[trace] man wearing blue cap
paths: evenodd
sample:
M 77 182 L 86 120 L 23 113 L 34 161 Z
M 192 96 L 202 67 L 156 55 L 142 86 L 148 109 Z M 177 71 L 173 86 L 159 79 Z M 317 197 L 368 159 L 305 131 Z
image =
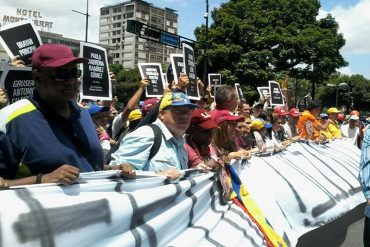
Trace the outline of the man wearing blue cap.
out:
M 143 126 L 126 136 L 122 141 L 118 150 L 112 154 L 112 160 L 109 165 L 131 164 L 136 170 L 152 171 L 165 176 L 171 179 L 175 179 L 179 177 L 179 170 L 188 168 L 188 157 L 184 145 L 185 141 L 183 136 L 188 128 L 189 128 L 193 109 L 197 108 L 197 105 L 191 103 L 187 96 L 181 92 L 171 92 L 164 95 L 160 104 L 158 117 L 154 124 L 159 127 L 162 134 L 160 147 L 156 154 L 150 159 L 151 150 L 154 143 L 155 135 L 153 129 L 148 126 Z

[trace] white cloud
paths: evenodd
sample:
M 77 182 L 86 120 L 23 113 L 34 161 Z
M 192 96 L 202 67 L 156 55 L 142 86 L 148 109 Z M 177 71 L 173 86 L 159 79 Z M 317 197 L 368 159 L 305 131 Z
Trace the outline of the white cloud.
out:
M 341 74 L 350 76 L 353 75 L 353 71 L 352 73 L 351 68 L 347 67 L 343 67 L 338 69 L 337 68 L 337 72 L 340 72 Z
M 370 34 L 370 16 L 369 12 L 370 8 L 370 0 L 360 0 L 356 5 L 350 6 L 346 8 L 341 6 L 340 5 L 329 11 L 329 12 L 336 20 L 339 23 L 340 31 L 343 35 L 346 41 L 346 45 L 343 48 L 343 52 L 349 53 L 366 54 L 370 54 Z

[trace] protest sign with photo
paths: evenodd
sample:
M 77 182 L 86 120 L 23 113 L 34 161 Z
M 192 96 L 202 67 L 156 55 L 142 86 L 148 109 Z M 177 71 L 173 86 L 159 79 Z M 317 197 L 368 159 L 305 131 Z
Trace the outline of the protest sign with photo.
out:
M 161 64 L 157 63 L 139 63 L 138 65 L 140 73 L 142 79 L 149 79 L 150 81 L 150 85 L 146 87 L 146 96 L 147 98 L 152 97 L 161 97 L 163 94 L 164 90 L 164 86 L 162 69 Z
M 239 83 L 235 83 L 235 85 L 234 83 L 235 87 L 239 100 L 241 100 L 245 99 L 240 85 Z
M 178 83 L 178 79 L 180 75 L 181 74 L 185 74 L 183 55 L 184 54 L 170 54 L 171 66 L 172 71 L 173 75 L 172 76 L 175 83 L 176 84 Z M 172 83 L 172 81 L 169 82 Z
M 273 106 L 283 106 L 284 104 L 284 100 L 280 87 L 279 83 L 274 81 L 269 81 L 269 90 L 271 95 L 270 96 L 270 105 Z
M 215 93 L 216 89 L 215 85 L 221 85 L 221 74 L 214 74 L 210 73 L 212 74 L 208 74 L 208 81 L 211 88 L 211 90 L 210 94 L 211 98 L 214 98 Z
M 106 49 L 96 45 L 83 42 L 80 43 L 80 56 L 86 58 L 89 63 L 83 64 L 83 68 L 81 88 L 81 98 L 87 99 L 100 100 L 112 100 L 112 88 L 111 79 L 109 75 L 108 68 L 108 63 Z
M 190 100 L 191 99 L 196 100 L 200 100 L 200 95 L 197 83 L 196 71 L 195 60 L 194 50 L 193 47 L 186 43 L 183 43 L 183 51 L 184 61 L 185 73 L 188 75 L 189 79 L 189 83 L 187 89 L 187 94 Z
M 258 92 L 261 98 L 262 97 L 268 97 L 270 94 L 269 87 L 257 87 Z
M 33 24 L 30 20 L 19 21 L 21 22 L 12 23 L 8 25 L 1 26 L 0 31 L 0 43 L 11 59 L 18 55 L 20 59 L 24 61 L 26 65 L 31 64 L 31 58 L 33 53 L 42 43 L 41 39 L 38 32 L 35 28 Z
M 3 68 L 0 79 L 0 88 L 6 88 L 9 99 L 9 103 L 13 103 L 21 99 L 26 98 L 32 93 L 35 87 L 35 83 L 32 76 L 32 71 L 31 67 L 23 67 L 7 66 Z

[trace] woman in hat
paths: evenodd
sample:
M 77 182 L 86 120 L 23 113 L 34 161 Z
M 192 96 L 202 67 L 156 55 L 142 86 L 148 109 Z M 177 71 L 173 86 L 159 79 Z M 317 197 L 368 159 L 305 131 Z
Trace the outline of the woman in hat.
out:
M 221 164 L 217 161 L 219 160 L 215 149 L 211 143 L 212 141 L 212 131 L 218 126 L 212 118 L 208 111 L 204 109 L 200 108 L 193 111 L 191 120 L 191 124 L 187 131 L 186 136 L 186 142 L 185 147 L 188 153 L 188 167 L 198 167 L 204 170 L 209 170 L 213 168 L 217 168 Z
M 226 163 L 233 159 L 250 159 L 251 155 L 250 151 L 248 151 L 242 148 L 241 144 L 237 141 L 238 139 L 236 132 L 237 123 L 244 121 L 244 117 L 240 116 L 233 115 L 230 111 L 226 110 L 221 110 L 216 112 L 213 118 L 219 127 L 213 131 L 213 142 L 217 149 L 220 155 L 222 155 Z

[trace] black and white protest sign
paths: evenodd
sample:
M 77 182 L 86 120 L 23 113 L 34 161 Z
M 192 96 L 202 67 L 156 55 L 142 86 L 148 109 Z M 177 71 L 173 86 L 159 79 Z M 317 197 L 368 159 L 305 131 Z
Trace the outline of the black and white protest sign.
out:
M 83 65 L 83 69 L 81 91 L 81 98 L 87 99 L 100 100 L 112 100 L 112 88 L 111 79 L 109 75 L 108 67 L 108 63 L 106 49 L 96 45 L 83 42 L 80 43 L 80 56 L 86 58 L 89 62 Z
M 235 88 L 239 99 L 241 100 L 245 99 L 240 85 L 239 83 L 235 83 L 234 86 L 235 84 Z
M 31 64 L 31 58 L 33 53 L 42 43 L 41 39 L 38 32 L 35 28 L 33 24 L 30 20 L 19 21 L 21 22 L 12 23 L 8 25 L 1 26 L 0 31 L 0 43 L 8 54 L 11 59 L 18 55 L 20 59 L 24 61 L 26 65 Z
M 216 87 L 217 85 L 221 85 L 221 74 L 208 74 L 208 78 L 209 86 L 211 87 L 211 91 L 210 94 L 211 98 L 215 98 L 214 97 L 216 91 Z
M 26 98 L 32 93 L 35 87 L 35 83 L 32 76 L 32 71 L 31 67 L 24 67 L 6 66 L 1 74 L 0 81 L 0 88 L 6 88 L 9 99 L 9 103 L 13 103 L 21 99 Z
M 173 79 L 175 82 L 176 85 L 178 83 L 178 79 L 181 73 L 182 74 L 186 74 L 184 66 L 184 63 L 183 54 L 170 54 L 171 66 L 172 71 L 173 75 Z M 169 83 L 172 83 L 172 81 L 169 81 Z
M 185 73 L 188 75 L 189 79 L 189 83 L 187 89 L 187 94 L 190 100 L 191 99 L 196 100 L 200 100 L 200 95 L 197 83 L 195 60 L 194 49 L 189 44 L 183 43 L 183 51 L 184 61 Z
M 257 87 L 258 92 L 261 98 L 262 97 L 267 97 L 271 94 L 270 93 L 269 87 Z
M 174 80 L 174 76 L 172 66 L 172 64 L 169 64 L 168 68 L 167 66 L 166 77 L 166 81 L 168 85 L 169 89 L 170 88 L 172 87 L 172 83 Z
M 146 96 L 147 98 L 152 97 L 160 97 L 163 95 L 164 89 L 163 75 L 162 72 L 161 64 L 157 63 L 139 63 L 138 65 L 139 69 L 142 79 L 149 79 L 150 81 L 150 85 L 146 87 Z
M 270 100 L 270 105 L 273 106 L 282 106 L 284 105 L 284 101 L 282 93 L 280 87 L 279 83 L 274 81 L 269 81 Z

